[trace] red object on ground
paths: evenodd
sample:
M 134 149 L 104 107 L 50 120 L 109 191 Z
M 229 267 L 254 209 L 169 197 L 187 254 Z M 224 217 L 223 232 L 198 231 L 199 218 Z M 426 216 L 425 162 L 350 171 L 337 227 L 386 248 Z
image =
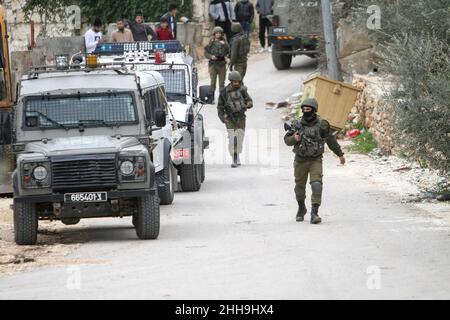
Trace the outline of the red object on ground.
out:
M 157 40 L 165 41 L 174 40 L 173 34 L 171 30 L 167 28 L 158 28 L 156 31 Z
M 360 135 L 361 134 L 361 130 L 357 129 L 352 129 L 354 130 L 350 130 L 347 134 L 348 137 L 352 139 Z

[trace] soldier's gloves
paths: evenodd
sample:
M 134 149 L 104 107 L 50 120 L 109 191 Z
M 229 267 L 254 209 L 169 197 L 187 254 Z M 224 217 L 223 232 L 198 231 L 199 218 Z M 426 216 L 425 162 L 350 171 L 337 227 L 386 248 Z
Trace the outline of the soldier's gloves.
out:
M 253 108 L 253 104 L 250 102 L 246 104 L 246 108 L 249 109 Z

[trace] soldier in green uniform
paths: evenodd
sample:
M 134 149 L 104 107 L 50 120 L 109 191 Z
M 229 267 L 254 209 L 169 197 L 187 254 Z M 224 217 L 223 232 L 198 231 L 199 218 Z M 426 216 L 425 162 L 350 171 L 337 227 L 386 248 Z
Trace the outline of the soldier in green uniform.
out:
M 239 72 L 243 80 L 246 74 L 247 70 L 248 55 L 250 51 L 250 41 L 248 36 L 243 30 L 242 26 L 238 23 L 234 23 L 231 28 L 233 34 L 230 43 L 230 70 L 234 70 Z
M 312 197 L 311 224 L 318 224 L 322 221 L 318 214 L 319 206 L 321 205 L 322 197 L 323 157 L 325 143 L 340 159 L 341 164 L 344 165 L 346 160 L 342 151 L 335 137 L 332 133 L 328 122 L 317 115 L 318 107 L 318 103 L 316 99 L 305 99 L 301 106 L 303 115 L 300 119 L 295 121 L 284 137 L 286 145 L 295 147 L 293 150 L 296 155 L 294 163 L 295 189 L 296 198 L 299 206 L 296 219 L 299 222 L 304 221 L 304 217 L 307 212 L 305 201 L 306 196 L 305 191 L 309 174 L 310 183 L 312 191 Z
M 208 60 L 209 58 L 209 72 L 211 80 L 211 91 L 213 95 L 213 99 L 211 103 L 213 104 L 214 102 L 217 80 L 217 76 L 219 79 L 219 88 L 221 92 L 225 88 L 226 68 L 227 63 L 226 58 L 229 54 L 229 45 L 227 41 L 224 36 L 224 30 L 220 27 L 215 27 L 213 30 L 213 37 L 210 42 L 205 48 L 205 55 Z
M 220 120 L 225 124 L 228 132 L 229 152 L 233 159 L 232 168 L 235 168 L 241 165 L 239 156 L 242 151 L 244 137 L 246 124 L 246 110 L 253 108 L 253 101 L 249 95 L 246 88 L 242 83 L 242 79 L 238 71 L 232 71 L 229 75 L 230 84 L 221 91 L 217 107 Z

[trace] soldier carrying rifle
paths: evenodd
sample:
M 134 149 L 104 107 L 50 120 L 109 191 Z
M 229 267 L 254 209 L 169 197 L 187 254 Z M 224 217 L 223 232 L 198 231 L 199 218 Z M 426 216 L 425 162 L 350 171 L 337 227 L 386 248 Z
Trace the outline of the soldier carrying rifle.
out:
M 235 168 L 241 165 L 239 156 L 242 150 L 246 124 L 246 110 L 253 108 L 253 101 L 249 95 L 246 88 L 242 83 L 242 78 L 238 71 L 232 71 L 229 75 L 230 84 L 223 89 L 220 94 L 217 109 L 218 107 L 218 115 L 221 121 L 225 124 L 228 131 L 229 148 L 229 152 L 233 159 L 232 168 Z
M 292 126 L 286 126 L 287 132 L 284 138 L 286 145 L 294 147 L 293 152 L 296 154 L 294 163 L 295 189 L 296 198 L 298 203 L 298 210 L 296 218 L 298 222 L 304 221 L 304 217 L 307 212 L 305 204 L 306 193 L 305 195 L 306 184 L 309 176 L 312 192 L 311 203 L 312 201 L 311 220 L 311 224 L 318 224 L 322 221 L 318 214 L 318 211 L 322 201 L 322 192 L 323 162 L 324 144 L 326 143 L 329 147 L 340 159 L 341 164 L 344 165 L 346 160 L 342 151 L 335 137 L 332 133 L 328 121 L 322 119 L 317 115 L 318 107 L 318 103 L 316 99 L 306 99 L 301 106 L 303 116 L 298 120 L 294 122 Z

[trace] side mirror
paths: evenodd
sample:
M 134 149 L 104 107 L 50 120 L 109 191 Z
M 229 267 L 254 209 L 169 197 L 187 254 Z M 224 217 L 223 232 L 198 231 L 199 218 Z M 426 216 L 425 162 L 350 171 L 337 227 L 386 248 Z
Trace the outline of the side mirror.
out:
M 7 111 L 0 111 L 0 145 L 8 145 L 12 143 L 12 133 L 11 116 L 9 112 Z
M 165 110 L 156 110 L 155 113 L 155 123 L 157 127 L 162 127 L 166 126 L 166 114 Z
M 207 103 L 207 104 L 211 104 L 213 100 L 213 96 L 214 94 L 211 89 L 211 86 L 207 85 L 209 86 L 201 86 L 199 89 L 199 99 Z

